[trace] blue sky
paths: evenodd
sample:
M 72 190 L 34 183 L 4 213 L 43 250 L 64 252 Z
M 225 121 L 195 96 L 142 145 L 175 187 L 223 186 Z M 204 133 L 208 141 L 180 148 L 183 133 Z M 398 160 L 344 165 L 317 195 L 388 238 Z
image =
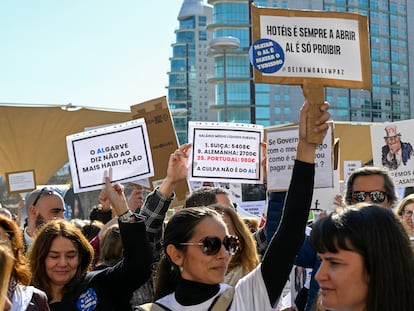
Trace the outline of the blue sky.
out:
M 65 105 L 69 103 L 80 106 L 128 110 L 131 105 L 154 98 L 167 95 L 166 87 L 168 83 L 169 59 L 172 55 L 171 43 L 175 41 L 174 30 L 178 28 L 177 17 L 183 0 L 163 0 L 157 1 L 125 0 L 0 0 L 0 103 L 20 103 L 50 105 Z

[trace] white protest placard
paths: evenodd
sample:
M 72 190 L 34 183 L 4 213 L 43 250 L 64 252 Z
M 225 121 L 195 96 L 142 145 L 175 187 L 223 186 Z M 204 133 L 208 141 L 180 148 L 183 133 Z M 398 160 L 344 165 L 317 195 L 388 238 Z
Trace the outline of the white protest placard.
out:
M 6 181 L 7 191 L 10 193 L 19 193 L 28 192 L 33 190 L 36 189 L 35 174 L 34 170 L 27 170 L 29 171 L 10 172 L 6 173 Z
M 396 187 L 405 187 L 414 186 L 414 153 L 413 149 L 414 143 L 414 134 L 413 130 L 414 124 L 414 120 L 404 120 L 406 121 L 389 122 L 378 124 L 374 124 L 370 127 L 371 131 L 372 148 L 373 162 L 375 166 L 383 167 L 389 170 L 391 176 L 393 176 Z
M 247 215 L 255 216 L 256 217 L 260 219 L 263 214 L 263 212 L 265 209 L 266 201 L 245 201 L 237 204 L 237 212 L 245 217 L 249 217 Z M 247 213 L 242 213 L 245 212 Z
M 270 75 L 279 75 L 308 78 L 312 77 L 349 80 L 362 80 L 358 25 L 358 21 L 354 20 L 345 20 L 334 18 L 290 17 L 279 16 L 276 20 L 274 16 L 261 16 L 261 27 L 262 38 L 275 39 L 278 45 L 282 47 L 286 56 L 284 65 L 286 69 L 281 72 L 270 73 Z M 252 47 L 258 51 L 258 43 Z M 311 64 L 308 59 L 312 59 Z M 285 32 L 281 31 L 285 28 Z
M 339 177 L 339 170 L 333 170 L 333 188 L 314 188 L 313 194 L 312 198 L 311 209 L 312 210 L 316 211 L 316 213 L 325 212 L 329 213 L 335 210 L 334 202 L 336 195 L 341 194 L 340 184 Z M 316 175 L 315 180 L 316 182 Z
M 251 1 L 252 29 L 253 42 L 249 50 L 249 58 L 254 70 L 254 83 L 301 85 L 303 94 L 310 105 L 307 127 L 307 141 L 309 142 L 321 144 L 323 140 L 322 133 L 314 133 L 310 128 L 321 114 L 319 107 L 325 100 L 325 86 L 364 89 L 370 90 L 372 85 L 369 41 L 369 30 L 368 17 L 354 12 L 343 12 L 298 10 L 258 7 Z
M 267 188 L 274 191 L 281 190 L 287 190 L 289 186 L 293 167 L 296 156 L 296 152 L 298 140 L 298 126 L 285 128 L 270 128 L 266 129 L 267 136 L 266 140 L 267 144 Z M 315 188 L 328 188 L 333 187 L 333 170 L 332 139 L 332 125 L 331 123 L 322 144 L 318 146 L 315 155 Z
M 371 89 L 368 25 L 367 16 L 353 12 L 314 11 L 266 8 L 258 8 L 252 4 L 253 24 L 253 43 L 249 52 L 251 62 L 255 69 L 255 82 L 263 83 L 302 84 L 304 79 L 321 79 L 321 84 L 326 86 L 356 88 Z
M 152 159 L 147 130 L 144 119 L 139 119 L 130 121 L 67 136 L 67 146 L 74 191 L 75 193 L 101 189 L 104 184 L 104 171 L 111 171 L 111 181 L 123 183 L 132 182 L 150 177 L 154 175 Z
M 354 171 L 362 166 L 362 165 L 361 161 L 357 160 L 353 160 L 355 161 L 343 161 L 343 168 L 344 172 L 343 173 L 345 183 L 349 177 L 352 173 Z
M 191 153 L 190 157 L 191 161 L 188 179 L 192 181 L 218 181 L 225 182 L 254 184 L 263 182 L 263 175 L 261 163 L 261 149 L 260 144 L 263 139 L 264 126 L 249 124 L 240 124 L 220 122 L 189 122 L 189 137 L 188 142 L 192 143 Z

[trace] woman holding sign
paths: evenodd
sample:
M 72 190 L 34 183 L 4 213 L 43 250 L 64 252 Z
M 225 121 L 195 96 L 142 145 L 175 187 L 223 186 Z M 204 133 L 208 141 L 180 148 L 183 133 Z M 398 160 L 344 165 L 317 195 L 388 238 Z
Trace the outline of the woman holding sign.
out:
M 51 310 L 68 311 L 82 310 L 86 311 L 113 310 L 131 310 L 129 301 L 133 291 L 146 282 L 151 273 L 152 254 L 147 239 L 144 218 L 140 215 L 134 214 L 129 210 L 123 189 L 119 184 L 111 185 L 108 177 L 105 177 L 105 194 L 110 201 L 118 216 L 118 221 L 123 247 L 123 259 L 113 267 L 109 267 L 99 271 L 90 271 L 93 255 L 93 249 L 89 242 L 76 226 L 65 220 L 54 220 L 47 223 L 42 227 L 36 237 L 29 254 L 33 275 L 33 284 L 47 293 Z
M 176 213 L 169 221 L 165 229 L 163 245 L 164 255 L 159 264 L 156 289 L 156 303 L 163 310 L 271 310 L 275 307 L 290 273 L 295 256 L 303 242 L 305 235 L 305 229 L 312 197 L 314 181 L 314 160 L 317 144 L 307 142 L 306 123 L 310 104 L 305 103 L 300 112 L 300 125 L 297 155 L 281 223 L 270 243 L 262 262 L 251 273 L 239 280 L 235 288 L 222 283 L 232 256 L 237 250 L 239 243 L 236 237 L 230 235 L 221 215 L 214 210 L 203 208 L 189 208 Z M 313 131 L 317 133 L 326 133 L 328 126 L 327 121 L 331 115 L 327 112 L 329 105 L 325 103 L 320 106 L 323 115 L 314 123 Z M 140 305 L 137 310 L 149 310 L 153 305 Z

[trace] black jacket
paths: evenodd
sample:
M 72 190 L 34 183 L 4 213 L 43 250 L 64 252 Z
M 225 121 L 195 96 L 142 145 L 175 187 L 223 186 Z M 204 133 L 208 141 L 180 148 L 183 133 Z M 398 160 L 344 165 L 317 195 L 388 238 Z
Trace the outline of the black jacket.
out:
M 115 266 L 106 268 L 102 270 L 87 273 L 77 289 L 64 295 L 62 301 L 50 304 L 51 311 L 76 311 L 80 310 L 87 311 L 116 311 L 132 310 L 129 301 L 134 290 L 146 282 L 151 273 L 152 255 L 146 235 L 146 230 L 144 220 L 142 216 L 136 215 L 137 219 L 137 223 L 126 223 L 119 221 L 119 225 L 123 244 L 123 259 Z

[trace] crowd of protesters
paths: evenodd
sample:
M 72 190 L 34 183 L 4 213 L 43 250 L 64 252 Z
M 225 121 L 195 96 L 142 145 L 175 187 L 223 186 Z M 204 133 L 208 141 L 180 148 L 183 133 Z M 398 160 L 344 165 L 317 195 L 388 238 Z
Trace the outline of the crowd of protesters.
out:
M 335 202 L 337 209 L 309 226 L 308 219 L 314 185 L 316 143 L 308 143 L 307 121 L 310 106 L 306 101 L 299 114 L 299 136 L 296 158 L 288 191 L 282 195 L 269 193 L 266 224 L 259 226 L 256 220 L 242 217 L 237 211 L 228 191 L 220 187 L 202 187 L 191 192 L 180 210 L 167 219 L 167 213 L 174 199 L 177 185 L 186 180 L 188 173 L 188 160 L 191 144 L 182 145 L 170 155 L 166 175 L 161 184 L 144 196 L 143 188 L 135 185 L 128 196 L 123 185 L 112 182 L 106 176 L 104 186 L 97 199 L 98 203 L 89 212 L 89 219 L 65 219 L 65 201 L 57 189 L 47 187 L 33 191 L 26 197 L 24 209 L 27 216 L 20 227 L 20 215 L 14 215 L 6 208 L 0 207 L 0 310 L 57 310 L 62 311 L 89 310 L 331 310 L 369 311 L 388 310 L 412 310 L 414 306 L 414 257 L 409 238 L 414 236 L 414 196 L 408 194 L 398 205 L 394 185 L 386 170 L 374 167 L 357 170 L 348 180 L 347 192 Z M 295 264 L 313 269 L 312 279 L 301 302 L 286 309 L 281 300 L 284 287 Z M 321 115 L 313 125 L 315 133 L 326 133 L 330 116 L 328 103 L 320 105 Z

